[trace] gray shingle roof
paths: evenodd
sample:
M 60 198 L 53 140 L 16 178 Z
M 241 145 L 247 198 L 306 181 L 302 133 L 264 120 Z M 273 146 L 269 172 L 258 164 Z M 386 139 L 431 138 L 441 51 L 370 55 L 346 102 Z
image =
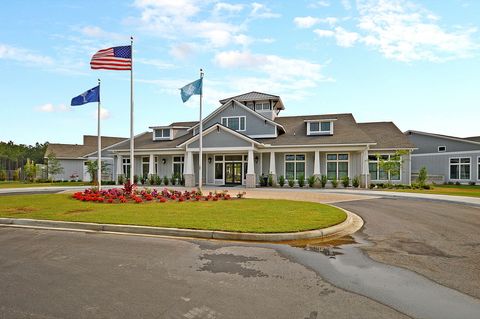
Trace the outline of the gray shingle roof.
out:
M 371 147 L 371 149 L 384 149 L 407 148 L 415 148 L 415 145 L 409 141 L 409 139 L 400 130 L 393 122 L 371 122 L 369 123 L 358 123 L 359 127 L 377 143 L 377 144 Z
M 240 102 L 246 101 L 259 100 L 268 100 L 270 99 L 275 100 L 279 100 L 280 98 L 279 96 L 275 95 L 268 94 L 260 92 L 253 91 L 247 93 L 227 98 L 223 99 L 219 101 L 222 105 L 223 104 L 232 99 L 234 99 Z
M 52 152 L 58 158 L 78 158 L 94 152 L 97 150 L 97 136 L 85 135 L 84 138 L 84 145 L 74 144 L 69 144 L 51 143 L 49 144 L 45 153 L 45 157 Z M 112 137 L 102 136 L 102 148 L 104 148 L 120 142 L 126 140 L 126 138 L 116 137 Z
M 141 150 L 150 149 L 167 149 L 174 148 L 188 139 L 192 137 L 192 131 L 187 134 L 176 138 L 172 140 L 161 140 L 153 141 L 153 137 L 152 132 L 147 131 L 135 137 L 134 141 L 135 149 Z M 122 150 L 129 149 L 129 140 L 127 140 L 123 143 L 121 143 L 111 148 L 111 150 Z
M 480 136 L 476 136 L 472 137 L 463 138 L 470 141 L 479 142 L 480 142 Z

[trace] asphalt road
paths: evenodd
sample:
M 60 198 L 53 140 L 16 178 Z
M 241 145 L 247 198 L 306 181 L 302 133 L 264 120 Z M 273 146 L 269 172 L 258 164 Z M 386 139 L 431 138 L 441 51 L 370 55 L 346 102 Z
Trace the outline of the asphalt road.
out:
M 338 288 L 334 281 L 311 263 L 324 262 L 329 257 L 311 253 L 308 262 L 289 257 L 277 246 L 214 241 L 172 239 L 135 236 L 6 228 L 0 227 L 0 318 L 263 318 L 409 318 L 394 307 L 385 305 L 380 298 L 374 299 Z M 438 283 L 479 298 L 480 224 L 480 208 L 447 203 L 400 199 L 374 199 L 336 204 L 362 215 L 366 223 L 359 236 L 374 244 L 363 248 L 373 259 L 415 271 Z

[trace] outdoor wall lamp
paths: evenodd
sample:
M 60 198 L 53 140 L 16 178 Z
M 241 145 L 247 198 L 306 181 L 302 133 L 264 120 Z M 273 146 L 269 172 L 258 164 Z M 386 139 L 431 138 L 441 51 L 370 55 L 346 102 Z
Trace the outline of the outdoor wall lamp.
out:
M 258 159 L 259 161 L 258 156 L 256 156 L 255 159 L 255 163 L 259 164 L 258 163 Z
M 166 159 L 164 157 L 162 160 L 163 165 L 164 164 L 166 164 Z
M 210 156 L 208 159 L 208 163 L 211 164 L 212 160 L 212 159 Z

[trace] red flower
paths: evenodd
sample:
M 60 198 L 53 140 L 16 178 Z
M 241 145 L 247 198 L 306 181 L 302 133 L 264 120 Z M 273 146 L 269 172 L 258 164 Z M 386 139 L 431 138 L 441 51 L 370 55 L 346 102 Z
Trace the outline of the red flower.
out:
M 113 203 L 113 198 L 112 200 L 111 198 L 106 201 L 109 203 Z

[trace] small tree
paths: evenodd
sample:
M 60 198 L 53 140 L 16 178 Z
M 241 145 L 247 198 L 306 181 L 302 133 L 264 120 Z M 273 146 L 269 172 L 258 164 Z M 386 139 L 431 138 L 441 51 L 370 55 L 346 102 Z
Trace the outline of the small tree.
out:
M 388 178 L 388 183 L 390 186 L 391 182 L 391 176 L 394 175 L 400 175 L 401 166 L 403 162 L 402 156 L 408 154 L 408 152 L 404 151 L 396 151 L 395 153 L 390 155 L 387 160 L 380 155 L 378 153 L 376 156 L 378 159 L 379 168 L 386 172 L 387 172 Z
M 426 184 L 427 176 L 428 176 L 426 167 L 422 167 L 419 172 L 419 174 L 417 180 L 418 184 L 422 187 Z
M 51 152 L 47 156 L 47 171 L 51 181 L 53 181 L 55 175 L 61 174 L 64 173 L 64 169 L 61 165 L 59 160 L 56 158 L 55 154 Z
M 36 166 L 33 160 L 27 159 L 27 162 L 24 167 L 25 177 L 27 181 L 33 182 L 36 176 Z
M 97 174 L 98 170 L 98 160 L 94 160 L 96 161 L 87 161 L 86 164 L 87 168 L 87 172 L 89 173 L 91 178 L 91 182 L 94 184 L 98 184 L 98 178 Z M 109 165 L 102 161 L 101 168 L 101 173 L 104 174 L 109 172 L 108 166 Z

